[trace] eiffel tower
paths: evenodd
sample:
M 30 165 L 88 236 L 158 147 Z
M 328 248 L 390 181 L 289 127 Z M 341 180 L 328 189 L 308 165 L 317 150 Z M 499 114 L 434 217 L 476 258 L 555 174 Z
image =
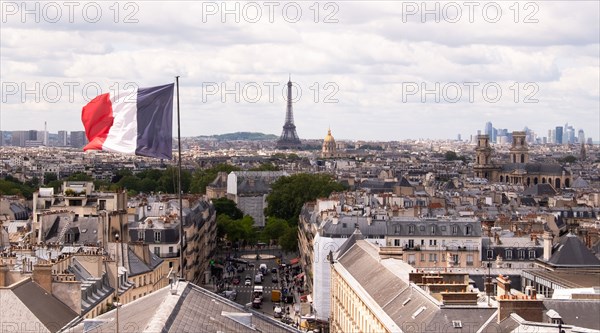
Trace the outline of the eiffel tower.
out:
M 296 127 L 294 124 L 293 112 L 292 107 L 292 88 L 291 75 L 287 85 L 288 89 L 287 96 L 287 106 L 285 122 L 282 133 L 277 143 L 277 148 L 282 149 L 292 149 L 301 147 L 301 142 L 296 131 Z

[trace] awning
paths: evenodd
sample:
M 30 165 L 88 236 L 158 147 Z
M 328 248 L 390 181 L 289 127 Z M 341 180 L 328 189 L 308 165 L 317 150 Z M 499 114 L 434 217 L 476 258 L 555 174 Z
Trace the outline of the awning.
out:
M 298 264 L 298 263 L 300 259 L 301 258 L 295 258 L 290 260 L 290 265 L 293 265 Z

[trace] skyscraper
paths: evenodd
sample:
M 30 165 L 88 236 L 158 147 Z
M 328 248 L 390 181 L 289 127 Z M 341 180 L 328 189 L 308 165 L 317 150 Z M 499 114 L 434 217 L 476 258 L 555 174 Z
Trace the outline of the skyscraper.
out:
M 67 131 L 58 131 L 58 146 L 62 146 L 63 147 L 67 146 L 68 140 L 68 138 Z
M 71 131 L 71 135 L 70 137 L 71 143 L 71 147 L 78 148 L 82 148 L 86 145 L 87 141 L 86 134 L 85 136 L 85 131 Z
M 484 130 L 484 135 L 487 135 L 490 140 L 490 142 L 495 142 L 495 138 L 493 135 L 493 126 L 492 122 L 486 122 Z
M 583 128 L 582 130 L 581 128 L 578 132 L 578 143 L 585 143 L 585 136 Z
M 563 127 L 559 126 L 558 125 L 555 129 L 555 141 L 553 141 L 557 144 L 563 144 Z

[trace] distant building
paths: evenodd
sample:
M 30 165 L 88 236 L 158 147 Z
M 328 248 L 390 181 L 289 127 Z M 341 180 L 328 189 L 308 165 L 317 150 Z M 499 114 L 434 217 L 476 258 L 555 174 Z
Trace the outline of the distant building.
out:
M 87 139 L 85 133 L 85 131 L 71 131 L 70 138 L 70 146 L 74 148 L 83 148 L 87 143 Z
M 476 159 L 473 169 L 476 178 L 484 178 L 492 182 L 496 182 L 529 186 L 539 184 L 549 183 L 556 189 L 570 186 L 572 179 L 571 173 L 559 164 L 537 163 L 531 163 L 530 161 L 525 132 L 513 132 L 512 137 L 512 145 L 509 151 L 509 162 L 502 164 L 495 164 L 492 160 L 492 149 L 489 143 L 489 137 L 486 135 L 477 136 Z
M 266 197 L 270 191 L 272 183 L 282 176 L 289 175 L 283 171 L 233 171 L 228 175 L 227 182 L 227 198 L 236 202 L 238 208 L 246 215 L 250 215 L 254 220 L 254 226 L 259 227 L 265 227 L 265 221 L 264 210 L 266 207 Z
M 563 144 L 563 127 L 559 126 L 558 125 L 555 129 L 555 139 L 554 143 L 559 144 Z
M 337 152 L 337 148 L 335 140 L 331 133 L 331 129 L 328 129 L 328 132 L 326 137 L 324 138 L 322 148 L 321 157 L 324 158 L 340 157 L 341 155 Z
M 68 135 L 67 131 L 63 131 L 58 131 L 58 141 L 57 145 L 61 147 L 66 147 L 68 144 Z

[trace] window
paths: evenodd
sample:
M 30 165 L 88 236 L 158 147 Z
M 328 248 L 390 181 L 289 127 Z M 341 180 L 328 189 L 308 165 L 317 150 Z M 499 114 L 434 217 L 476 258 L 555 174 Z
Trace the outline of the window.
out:
M 145 231 L 142 230 L 138 231 L 138 241 L 144 241 L 144 232 Z
M 536 255 L 535 250 L 529 250 L 529 259 L 535 259 L 536 257 Z
M 415 233 L 415 225 L 409 225 L 409 235 L 411 235 Z
M 168 250 L 169 248 L 169 253 L 173 253 L 173 246 L 169 246 L 169 247 Z
M 425 253 L 421 253 L 420 257 L 420 261 L 423 262 L 425 262 L 426 258 L 425 260 Z
M 431 234 L 435 234 L 436 230 L 436 226 L 435 225 L 431 225 L 430 228 L 430 232 Z
M 452 261 L 454 264 L 458 264 L 459 262 L 459 255 L 457 254 L 452 254 Z
M 425 244 L 425 240 L 423 239 L 422 238 L 420 244 L 421 242 L 421 246 L 424 246 Z
M 408 247 L 410 248 L 414 248 L 414 241 L 413 239 L 409 239 L 408 243 Z
M 467 257 L 467 266 L 472 266 L 473 264 L 473 256 L 472 254 L 468 254 Z
M 156 242 L 160 242 L 161 240 L 161 233 L 159 231 L 155 231 L 154 234 L 154 241 Z
M 429 241 L 429 245 L 432 246 L 437 246 L 437 240 L 433 239 L 430 239 Z
M 512 259 L 512 250 L 508 249 L 506 250 L 505 251 L 505 259 Z
M 493 257 L 493 250 L 489 249 L 487 251 L 487 258 L 488 260 L 493 259 L 494 255 Z
M 425 231 L 425 226 L 423 225 L 420 226 L 420 231 Z
M 347 226 L 347 224 L 346 223 L 342 223 L 342 228 L 346 228 Z
M 462 322 L 459 320 L 453 320 L 452 322 L 453 328 L 462 328 Z
M 466 235 L 471 235 L 472 233 L 472 227 L 471 225 L 467 225 L 466 228 Z
M 154 247 L 154 254 L 158 256 L 160 256 L 160 248 L 158 247 Z
M 452 234 L 455 235 L 458 233 L 458 227 L 457 225 L 453 225 L 452 228 Z
M 394 239 L 394 246 L 400 246 L 400 239 Z
M 430 252 L 429 257 L 429 261 L 432 262 L 437 262 L 437 254 L 433 253 L 432 255 Z
M 413 254 L 409 254 L 408 259 L 408 264 L 414 265 L 415 263 L 415 255 Z
M 519 259 L 525 259 L 525 251 L 524 249 L 520 249 L 519 251 L 518 249 L 518 253 Z

